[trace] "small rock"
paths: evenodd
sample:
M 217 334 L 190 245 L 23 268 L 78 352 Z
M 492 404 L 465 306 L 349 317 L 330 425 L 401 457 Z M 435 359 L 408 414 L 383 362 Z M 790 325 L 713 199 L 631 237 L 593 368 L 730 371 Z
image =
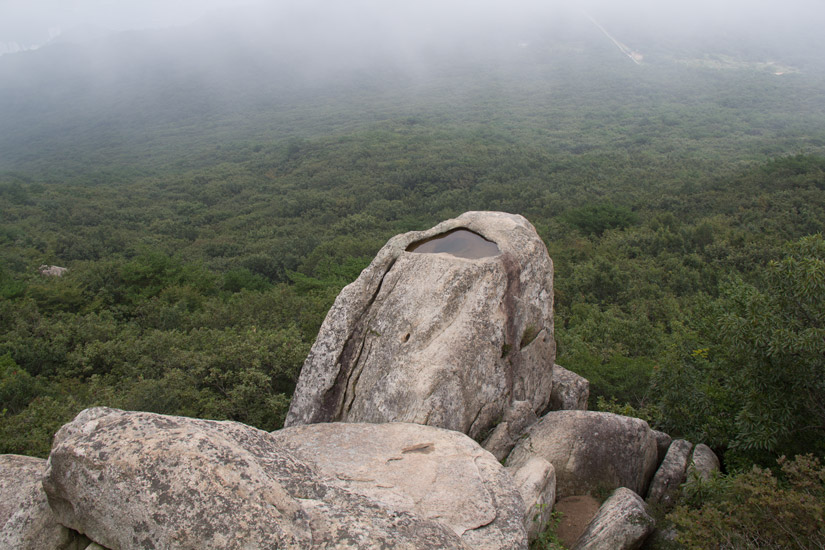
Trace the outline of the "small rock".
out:
M 496 426 L 492 433 L 484 442 L 482 446 L 496 457 L 500 461 L 504 460 L 509 454 L 515 445 L 517 440 L 529 426 L 537 422 L 538 418 L 529 402 L 523 401 L 515 401 L 505 414 L 502 422 Z
M 525 505 L 525 512 L 524 523 L 530 541 L 535 540 L 545 529 L 550 519 L 555 501 L 555 491 L 556 483 L 555 470 L 549 462 L 540 457 L 533 457 L 517 470 L 508 469 L 516 483 Z
M 558 365 L 554 365 L 553 376 L 553 383 L 551 396 L 548 408 L 549 411 L 560 410 L 587 410 L 589 394 L 589 381 L 586 379 Z
M 648 504 L 661 507 L 665 510 L 671 509 L 675 503 L 679 488 L 685 479 L 688 462 L 693 445 L 685 440 L 675 440 L 670 446 L 666 456 L 653 478 L 646 500 Z
M 44 276 L 48 276 L 59 277 L 64 275 L 68 270 L 68 268 L 57 266 L 43 264 L 38 269 L 39 273 Z
M 716 455 L 707 445 L 700 443 L 694 449 L 690 464 L 688 465 L 687 474 L 689 480 L 695 475 L 706 481 L 710 478 L 713 472 L 719 471 L 720 467 L 720 461 Z
M 603 503 L 599 510 L 573 548 L 573 550 L 630 550 L 639 548 L 646 538 L 652 531 L 655 525 L 655 521 L 647 511 L 644 501 L 634 492 L 621 486 Z

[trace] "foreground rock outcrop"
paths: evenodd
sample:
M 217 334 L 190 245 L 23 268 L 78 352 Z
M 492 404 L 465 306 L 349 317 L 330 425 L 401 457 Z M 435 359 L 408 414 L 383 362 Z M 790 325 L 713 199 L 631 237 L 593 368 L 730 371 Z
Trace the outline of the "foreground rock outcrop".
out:
M 356 281 L 342 290 L 327 316 L 301 373 L 286 422 L 287 426 L 330 421 L 365 422 L 410 422 L 452 429 L 479 438 L 493 428 L 515 402 L 528 402 L 536 415 L 544 412 L 550 399 L 554 358 L 552 263 L 537 232 L 523 217 L 499 212 L 469 212 L 426 231 L 405 233 L 390 239 Z
M 417 517 L 438 522 L 456 533 L 467 546 L 474 549 L 521 548 L 527 545 L 526 533 L 522 524 L 524 505 L 516 483 L 492 455 L 468 437 L 458 432 L 406 423 L 367 424 L 323 423 L 283 429 L 272 434 L 278 446 L 348 491 L 361 495 L 392 510 L 410 513 Z
M 639 494 L 644 494 L 657 466 L 657 447 L 656 438 L 645 421 L 604 412 L 582 411 L 554 411 L 545 415 L 542 419 L 527 430 L 507 459 L 507 467 L 518 467 L 534 456 L 540 456 L 553 464 L 556 473 L 558 497 L 587 494 L 624 487 L 628 488 Z
M 46 495 L 40 482 L 46 469 L 46 461 L 38 458 L 14 455 L 0 455 L 0 548 L 23 550 L 70 550 L 85 548 L 87 542 L 83 540 L 58 523 L 47 502 Z
M 200 420 L 99 408 L 86 410 L 58 432 L 43 485 L 58 522 L 84 534 L 105 548 L 224 549 L 273 548 L 298 549 L 321 548 L 491 548 L 509 549 L 526 548 L 526 536 L 522 524 L 523 503 L 511 479 L 491 456 L 462 434 L 421 426 L 348 427 L 339 423 L 328 433 L 321 427 L 271 434 L 237 423 Z M 449 475 L 459 473 L 461 489 L 449 502 L 436 485 L 451 483 L 437 474 Z M 356 462 L 371 465 L 369 473 L 355 470 Z M 325 444 L 328 452 L 313 451 Z

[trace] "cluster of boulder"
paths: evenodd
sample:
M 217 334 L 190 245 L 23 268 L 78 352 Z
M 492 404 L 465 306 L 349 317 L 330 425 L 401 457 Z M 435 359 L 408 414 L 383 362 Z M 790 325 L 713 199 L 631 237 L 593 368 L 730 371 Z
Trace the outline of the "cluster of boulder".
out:
M 636 549 L 655 528 L 650 506 L 668 507 L 691 469 L 706 477 L 719 463 L 708 447 L 672 439 L 638 419 L 587 410 L 588 381 L 554 364 L 552 263 L 540 238 L 524 217 L 501 213 L 470 212 L 423 232 L 406 233 L 392 238 L 358 279 L 342 291 L 328 315 L 302 371 L 284 429 L 269 433 L 241 424 L 99 408 L 85 410 L 56 434 L 49 460 L 7 455 L 0 458 L 0 548 L 110 549 L 389 548 L 524 549 L 544 529 L 556 504 L 582 495 L 611 494 L 572 543 L 574 548 Z
M 48 265 L 44 264 L 39 266 L 38 271 L 41 275 L 51 277 L 60 277 L 64 275 L 68 272 L 68 268 L 52 265 Z

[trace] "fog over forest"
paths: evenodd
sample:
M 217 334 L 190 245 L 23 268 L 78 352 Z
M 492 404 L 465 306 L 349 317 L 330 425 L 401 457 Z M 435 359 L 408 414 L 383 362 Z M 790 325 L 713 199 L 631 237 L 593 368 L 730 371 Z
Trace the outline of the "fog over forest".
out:
M 223 112 L 271 112 L 278 105 L 311 100 L 304 91 L 312 90 L 343 106 L 350 98 L 362 98 L 346 107 L 353 123 L 364 123 L 368 105 L 356 90 L 371 89 L 388 101 L 416 102 L 415 91 L 424 87 L 420 97 L 446 85 L 456 105 L 468 104 L 465 98 L 491 84 L 508 101 L 526 97 L 520 85 L 579 86 L 581 76 L 612 72 L 632 78 L 656 78 L 670 88 L 689 85 L 689 81 L 665 76 L 677 66 L 716 71 L 744 70 L 779 75 L 797 75 L 816 83 L 825 73 L 825 39 L 820 31 L 825 11 L 813 1 L 664 3 L 642 0 L 617 3 L 602 1 L 433 1 L 397 3 L 361 0 L 346 3 L 315 0 L 231 4 L 217 0 L 209 2 L 4 2 L 0 41 L 10 53 L 26 39 L 42 47 L 0 56 L 0 169 L 37 165 L 30 145 L 37 144 L 41 151 L 67 152 L 86 139 L 83 152 L 116 148 L 139 156 L 133 139 L 168 125 L 178 134 Z M 235 124 L 236 137 L 256 135 L 254 124 Z M 265 117 L 255 115 L 263 132 Z
M 138 29 L 156 29 L 182 26 L 205 21 L 220 22 L 242 33 L 269 28 L 288 33 L 297 40 L 303 36 L 316 41 L 319 29 L 345 43 L 356 43 L 366 38 L 383 40 L 375 48 L 387 45 L 412 49 L 423 47 L 435 36 L 452 33 L 482 42 L 500 32 L 527 33 L 563 22 L 573 24 L 584 12 L 618 32 L 627 33 L 623 38 L 629 41 L 640 35 L 688 39 L 697 43 L 713 43 L 725 37 L 748 38 L 755 43 L 766 41 L 770 43 L 794 42 L 804 34 L 810 41 L 825 20 L 825 6 L 813 0 L 712 2 L 707 0 L 695 2 L 658 2 L 650 0 L 630 0 L 621 2 L 556 0 L 472 1 L 465 0 L 406 2 L 382 2 L 375 0 L 335 2 L 329 0 L 289 1 L 261 3 L 214 0 L 195 2 L 189 0 L 132 2 L 21 0 L 4 0 L 0 6 L 0 44 L 30 48 L 69 38 L 77 41 L 83 34 L 94 35 Z M 809 47 L 816 48 L 816 42 L 809 42 Z

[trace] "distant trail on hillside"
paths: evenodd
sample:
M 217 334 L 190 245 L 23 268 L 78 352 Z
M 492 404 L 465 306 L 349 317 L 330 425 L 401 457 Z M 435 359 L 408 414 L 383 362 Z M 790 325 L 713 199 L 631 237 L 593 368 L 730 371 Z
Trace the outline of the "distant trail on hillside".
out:
M 642 56 L 637 52 L 635 52 L 628 47 L 617 40 L 594 18 L 585 10 L 582 10 L 585 16 L 624 54 L 632 60 L 636 65 L 641 65 Z

